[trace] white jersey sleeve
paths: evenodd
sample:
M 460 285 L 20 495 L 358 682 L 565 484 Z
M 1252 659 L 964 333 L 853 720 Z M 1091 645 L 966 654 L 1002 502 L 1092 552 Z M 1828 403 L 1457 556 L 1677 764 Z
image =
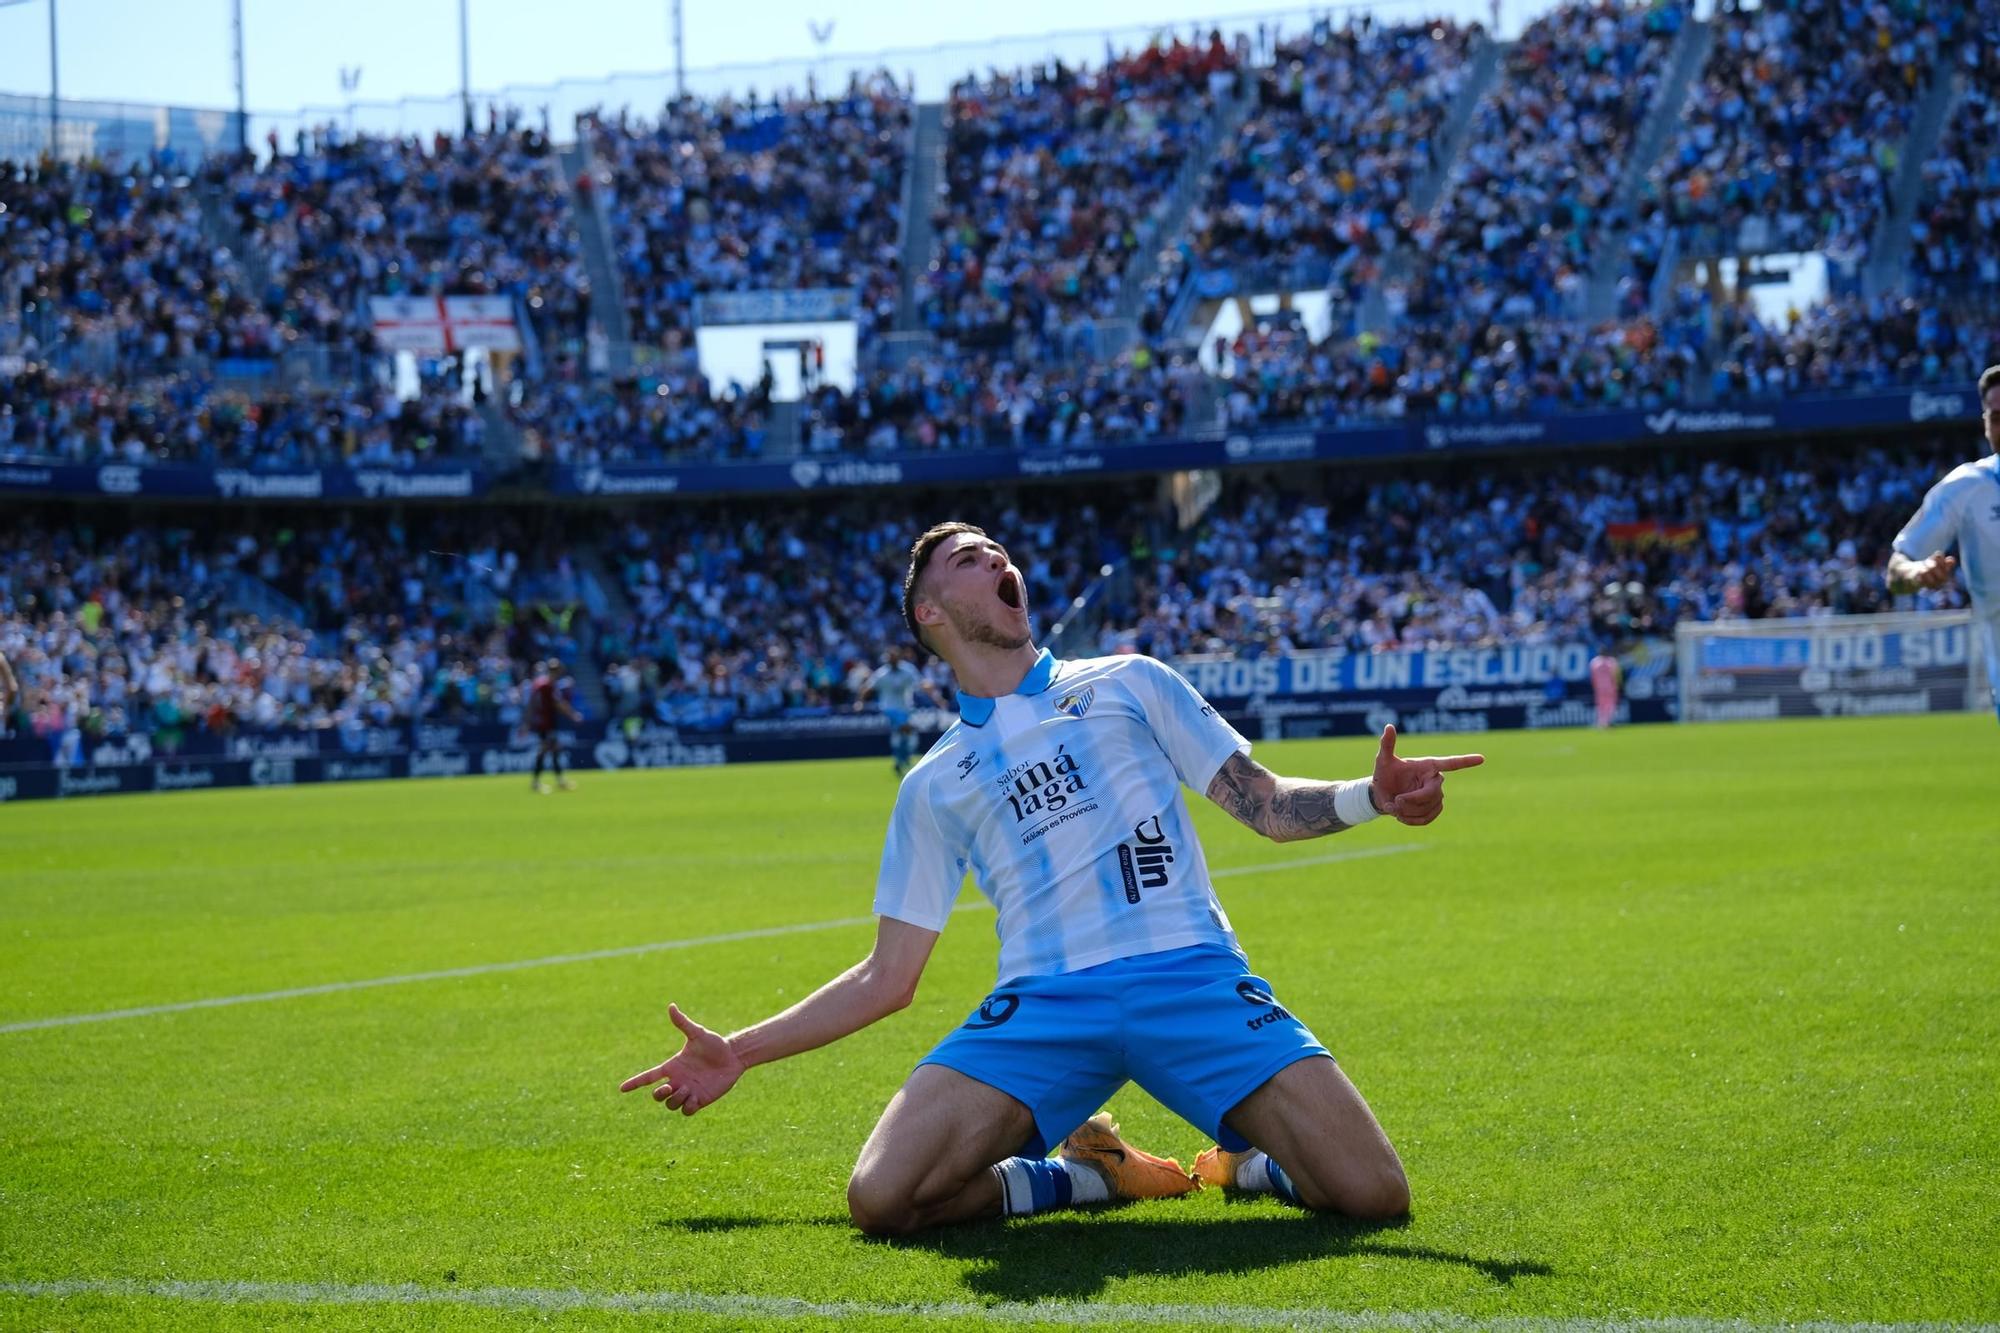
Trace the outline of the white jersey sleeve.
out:
M 940 932 L 944 929 L 968 868 L 968 848 L 953 845 L 943 830 L 932 803 L 928 770 L 919 767 L 901 784 L 886 837 L 873 906 L 874 913 Z
M 1141 668 L 1133 672 L 1136 693 L 1142 697 L 1153 734 L 1184 786 L 1204 795 L 1216 774 L 1232 754 L 1250 754 L 1251 746 L 1174 667 L 1150 658 L 1140 658 Z
M 1949 550 L 1959 539 L 1961 486 L 1958 480 L 1959 472 L 1955 471 L 1931 486 L 1918 510 L 1894 539 L 1893 549 L 1908 558 L 1921 561 L 1938 552 Z

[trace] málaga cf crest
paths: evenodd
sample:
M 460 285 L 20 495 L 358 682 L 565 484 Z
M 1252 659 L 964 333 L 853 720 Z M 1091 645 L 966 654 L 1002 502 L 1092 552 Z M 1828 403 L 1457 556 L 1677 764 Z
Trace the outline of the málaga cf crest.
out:
M 1082 718 L 1089 708 L 1094 698 L 1094 687 L 1089 687 L 1080 691 L 1072 692 L 1061 699 L 1056 705 L 1056 711 L 1077 718 Z

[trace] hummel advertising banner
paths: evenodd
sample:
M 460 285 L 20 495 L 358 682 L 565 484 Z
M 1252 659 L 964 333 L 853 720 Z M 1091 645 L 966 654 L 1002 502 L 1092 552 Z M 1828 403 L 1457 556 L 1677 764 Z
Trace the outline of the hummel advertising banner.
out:
M 472 465 L 405 469 L 328 467 L 279 469 L 109 463 L 93 465 L 0 462 L 0 492 L 21 492 L 53 495 L 263 501 L 296 501 L 453 500 L 479 498 L 490 488 L 484 469 Z

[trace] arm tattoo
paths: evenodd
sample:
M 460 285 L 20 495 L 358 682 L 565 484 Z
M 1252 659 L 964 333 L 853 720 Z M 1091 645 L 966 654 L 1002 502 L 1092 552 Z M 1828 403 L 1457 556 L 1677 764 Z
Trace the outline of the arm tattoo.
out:
M 1240 822 L 1261 833 L 1263 829 L 1262 822 L 1274 781 L 1270 772 L 1240 752 L 1227 759 L 1212 781 L 1206 793 L 1209 799 L 1224 809 Z
M 1279 787 L 1271 801 L 1269 834 L 1275 841 L 1288 841 L 1320 836 L 1343 831 L 1351 826 L 1338 817 L 1335 806 L 1334 784 L 1303 779 L 1280 780 L 1280 784 L 1289 781 L 1296 785 Z
M 1242 823 L 1275 841 L 1292 841 L 1339 832 L 1352 827 L 1338 817 L 1335 807 L 1335 783 L 1301 779 L 1280 778 L 1243 754 L 1233 755 L 1224 763 L 1207 790 L 1208 797 Z

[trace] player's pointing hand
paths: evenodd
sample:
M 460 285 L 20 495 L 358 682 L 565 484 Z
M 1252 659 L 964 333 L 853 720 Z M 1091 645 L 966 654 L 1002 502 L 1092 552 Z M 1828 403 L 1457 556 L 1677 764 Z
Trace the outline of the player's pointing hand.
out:
M 1481 754 L 1409 758 L 1398 757 L 1395 752 L 1397 734 L 1393 724 L 1384 727 L 1373 772 L 1371 796 L 1380 810 L 1411 826 L 1425 825 L 1437 818 L 1443 807 L 1443 775 L 1447 772 L 1479 766 L 1485 762 Z
M 622 1093 L 653 1085 L 653 1099 L 690 1116 L 727 1094 L 745 1070 L 726 1038 L 689 1018 L 675 1005 L 669 1004 L 669 1018 L 687 1039 L 681 1050 L 665 1062 L 634 1075 L 619 1086 Z

